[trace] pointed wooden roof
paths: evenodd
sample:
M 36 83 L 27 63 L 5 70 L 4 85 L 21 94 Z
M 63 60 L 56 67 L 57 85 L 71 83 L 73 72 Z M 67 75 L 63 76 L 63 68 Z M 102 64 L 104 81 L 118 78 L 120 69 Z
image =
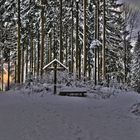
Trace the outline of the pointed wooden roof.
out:
M 67 67 L 58 60 L 56 59 L 53 60 L 49 63 L 43 67 L 43 71 L 44 70 L 54 63 L 55 62 L 56 62 L 62 66 L 64 68 L 68 70 L 68 67 Z

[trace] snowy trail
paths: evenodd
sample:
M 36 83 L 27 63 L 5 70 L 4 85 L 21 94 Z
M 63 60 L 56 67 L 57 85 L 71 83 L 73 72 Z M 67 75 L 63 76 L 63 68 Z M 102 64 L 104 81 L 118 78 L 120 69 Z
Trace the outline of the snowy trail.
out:
M 104 100 L 103 99 L 99 100 L 91 98 L 69 97 L 63 97 L 50 95 L 46 95 L 43 97 L 34 96 L 28 97 L 27 95 L 9 94 L 0 94 L 0 140 L 136 140 L 140 139 L 140 117 L 136 117 L 130 113 L 130 107 L 135 103 L 140 102 L 140 97 L 137 95 L 128 94 L 120 95 Z

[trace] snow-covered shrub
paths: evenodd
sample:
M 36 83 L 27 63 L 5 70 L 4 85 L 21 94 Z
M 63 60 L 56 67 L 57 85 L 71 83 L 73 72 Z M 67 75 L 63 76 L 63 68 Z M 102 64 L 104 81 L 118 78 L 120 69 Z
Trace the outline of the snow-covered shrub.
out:
M 17 84 L 12 84 L 10 89 L 13 90 L 21 91 L 19 93 L 27 94 L 42 93 L 47 93 L 49 91 L 50 93 L 51 89 L 49 86 L 50 85 L 45 84 L 43 80 L 43 83 L 42 80 L 38 78 L 31 78 L 27 79 L 25 83 L 21 84 L 15 83 Z
M 96 92 L 98 95 L 99 96 L 104 99 L 110 98 L 110 97 L 115 95 L 115 90 L 116 89 L 107 87 L 99 86 L 101 87 L 97 86 L 96 89 L 97 91 Z
M 120 90 L 128 91 L 131 90 L 130 84 L 129 86 L 127 83 L 118 82 L 116 78 L 112 78 L 114 79 L 111 79 L 109 83 L 109 87 L 112 88 Z
M 22 84 L 16 83 L 14 83 L 10 85 L 10 89 L 13 90 L 21 90 L 22 89 L 24 85 Z

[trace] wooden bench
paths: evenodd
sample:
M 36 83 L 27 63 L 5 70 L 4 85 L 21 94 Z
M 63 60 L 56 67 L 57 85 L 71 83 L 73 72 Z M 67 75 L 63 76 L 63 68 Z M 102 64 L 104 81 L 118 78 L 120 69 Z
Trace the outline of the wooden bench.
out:
M 80 96 L 85 97 L 86 95 L 84 94 L 88 92 L 84 90 L 63 90 L 59 92 L 59 95 L 64 96 Z

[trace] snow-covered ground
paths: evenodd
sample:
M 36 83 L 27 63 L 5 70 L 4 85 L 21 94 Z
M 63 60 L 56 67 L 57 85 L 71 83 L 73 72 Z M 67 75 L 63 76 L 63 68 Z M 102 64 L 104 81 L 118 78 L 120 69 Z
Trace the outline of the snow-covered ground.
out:
M 106 94 L 104 94 L 104 90 L 96 91 L 92 93 L 89 93 L 87 97 L 75 97 L 61 96 L 50 94 L 48 90 L 43 94 L 27 94 L 24 92 L 24 94 L 20 94 L 24 91 L 21 90 L 15 91 L 13 90 L 6 93 L 0 93 L 0 140 L 140 140 L 140 95 L 135 93 L 128 92 L 128 93 L 115 93 L 111 96 L 106 96 L 110 98 L 98 98 L 100 94 L 108 95 L 106 90 Z

